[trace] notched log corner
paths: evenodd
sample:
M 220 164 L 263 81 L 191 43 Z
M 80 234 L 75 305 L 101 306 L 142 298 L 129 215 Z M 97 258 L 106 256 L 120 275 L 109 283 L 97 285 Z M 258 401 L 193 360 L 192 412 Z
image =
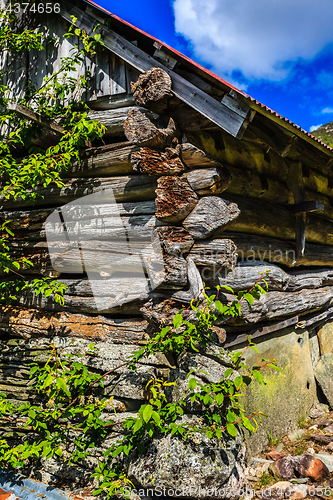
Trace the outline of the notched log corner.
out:
M 168 146 L 172 145 L 178 133 L 176 124 L 172 118 L 166 115 L 160 116 L 153 113 L 147 110 L 142 110 L 135 108 L 129 112 L 128 116 L 124 123 L 124 130 L 126 138 L 132 143 L 136 144 L 139 146 L 159 149 L 163 149 Z
M 139 77 L 136 83 L 131 82 L 131 89 L 137 105 L 140 106 L 146 107 L 160 113 L 165 111 L 168 107 L 168 103 L 173 94 L 171 89 L 172 83 L 170 76 L 162 68 L 152 68 L 139 76 Z
M 175 148 L 169 147 L 164 150 L 166 151 L 157 151 L 147 147 L 142 148 L 138 151 L 131 154 L 131 161 L 133 170 L 150 175 L 154 176 L 177 175 L 183 172 L 186 168 L 179 156 L 179 145 Z
M 201 199 L 193 210 L 182 223 L 185 228 L 191 235 L 195 239 L 205 239 L 211 236 L 217 230 L 223 231 L 235 218 L 239 217 L 240 211 L 236 203 L 233 203 L 214 196 L 208 196 Z
M 173 176 L 166 176 L 158 178 L 158 186 L 156 190 L 157 195 L 156 200 L 157 209 L 156 216 L 160 221 L 168 223 L 177 223 L 182 220 L 191 212 L 198 202 L 198 197 L 186 180 Z

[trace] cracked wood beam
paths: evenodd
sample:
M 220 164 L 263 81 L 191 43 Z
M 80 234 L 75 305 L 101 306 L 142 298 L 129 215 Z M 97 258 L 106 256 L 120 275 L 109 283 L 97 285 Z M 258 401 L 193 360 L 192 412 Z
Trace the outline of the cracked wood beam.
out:
M 213 98 L 157 60 L 147 54 L 142 50 L 104 25 L 100 25 L 99 30 L 102 35 L 103 42 L 106 48 L 121 58 L 130 65 L 141 72 L 144 72 L 154 67 L 160 68 L 167 72 L 172 80 L 172 91 L 174 95 L 214 123 L 235 137 L 241 139 L 248 123 L 252 117 L 251 109 L 246 105 L 229 96 L 220 102 Z M 69 22 L 72 23 L 72 15 L 76 18 L 75 26 L 86 31 L 87 35 L 91 34 L 97 23 L 95 18 L 91 15 L 72 5 L 61 5 L 60 15 Z

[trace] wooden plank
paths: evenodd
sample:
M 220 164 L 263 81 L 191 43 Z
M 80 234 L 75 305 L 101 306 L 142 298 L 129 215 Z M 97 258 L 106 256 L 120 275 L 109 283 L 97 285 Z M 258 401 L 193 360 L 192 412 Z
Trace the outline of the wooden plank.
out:
M 324 210 L 324 205 L 321 203 L 317 201 L 304 201 L 304 202 L 293 205 L 287 206 L 286 208 L 292 213 L 298 213 L 309 212 L 320 211 Z
M 125 62 L 114 54 L 109 52 L 110 64 L 110 79 L 111 95 L 122 94 L 127 93 L 126 82 Z
M 160 67 L 169 74 L 172 80 L 174 95 L 180 99 L 226 131 L 235 137 L 240 139 L 244 131 L 243 126 L 245 118 L 230 108 L 228 103 L 220 103 L 216 100 L 195 86 L 125 39 L 103 25 L 99 27 L 105 47 L 113 52 L 139 71 L 144 72 L 154 67 Z M 75 6 L 69 6 L 61 5 L 61 16 L 72 23 L 71 16 L 75 16 L 77 19 L 75 25 L 90 34 L 96 25 L 96 19 Z M 248 116 L 250 116 L 250 108 L 248 108 Z

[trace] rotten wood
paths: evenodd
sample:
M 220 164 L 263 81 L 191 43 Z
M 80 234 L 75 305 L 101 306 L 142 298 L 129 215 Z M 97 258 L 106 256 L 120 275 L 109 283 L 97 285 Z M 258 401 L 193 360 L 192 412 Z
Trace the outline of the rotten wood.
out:
M 130 111 L 124 124 L 124 129 L 126 137 L 130 142 L 139 146 L 158 149 L 162 149 L 173 144 L 177 134 L 177 128 L 173 119 L 165 115 L 160 116 L 153 113 L 151 111 L 135 108 Z
M 157 182 L 156 199 L 157 210 L 156 215 L 157 219 L 163 222 L 172 224 L 177 223 L 185 218 L 194 208 L 198 202 L 198 197 L 186 180 L 173 176 L 165 176 L 159 178 Z
M 154 247 L 155 238 L 158 238 L 158 242 L 162 245 L 167 253 L 173 255 L 183 255 L 189 252 L 194 243 L 194 239 L 190 235 L 185 229 L 181 227 L 168 226 L 164 226 L 155 229 L 152 241 Z
M 178 148 L 173 148 L 169 147 L 164 150 L 166 151 L 158 151 L 145 147 L 136 152 L 133 152 L 131 156 L 131 161 L 133 170 L 142 173 L 155 176 L 177 175 L 181 173 L 186 169 L 180 158 Z
M 170 76 L 163 69 L 154 67 L 139 76 L 138 80 L 135 83 L 131 81 L 131 89 L 135 100 L 138 106 L 142 106 L 150 109 L 155 112 L 160 114 L 165 112 L 167 110 L 169 101 L 173 95 L 171 88 L 172 86 L 172 82 Z
M 71 336 L 94 341 L 99 340 L 110 340 L 121 343 L 141 343 L 145 341 L 149 338 L 146 332 L 148 323 L 140 318 L 126 318 L 112 319 L 101 316 L 96 316 L 92 317 L 87 315 L 64 312 L 45 312 L 38 310 L 12 306 L 2 307 L 0 314 L 0 330 L 14 336 L 26 338 L 35 337 L 51 337 L 58 336 L 62 337 Z
M 222 231 L 231 224 L 233 220 L 239 216 L 240 211 L 236 203 L 230 202 L 214 196 L 208 196 L 199 200 L 197 205 L 182 223 L 185 228 L 191 235 L 195 239 L 204 239 L 209 237 L 218 230 Z

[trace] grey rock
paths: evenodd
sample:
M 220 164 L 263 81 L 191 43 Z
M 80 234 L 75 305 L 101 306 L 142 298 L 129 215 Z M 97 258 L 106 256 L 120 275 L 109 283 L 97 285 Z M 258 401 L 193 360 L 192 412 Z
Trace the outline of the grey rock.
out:
M 333 376 L 333 353 L 328 353 L 323 355 L 322 355 L 320 359 L 316 365 L 314 369 L 315 377 L 328 401 L 331 407 L 333 406 L 333 386 L 332 382 Z
M 329 410 L 329 406 L 325 404 L 321 403 L 317 403 L 313 408 L 312 407 L 309 413 L 310 418 L 315 419 L 324 416 Z
M 318 454 L 315 454 L 314 456 L 323 462 L 329 470 L 331 472 L 333 472 L 333 457 L 331 454 L 322 452 L 323 453 Z
M 291 442 L 295 442 L 300 439 L 302 438 L 305 433 L 305 429 L 298 429 L 288 434 L 288 436 L 287 436 Z
M 193 433 L 185 441 L 174 435 L 155 437 L 147 447 L 145 454 L 132 459 L 128 471 L 128 478 L 139 488 L 163 488 L 182 491 L 179 496 L 186 498 L 219 498 L 218 490 L 234 488 L 236 492 L 234 498 L 238 498 L 237 490 L 245 486 L 244 465 L 245 448 L 242 444 L 241 436 L 235 440 L 226 436 L 220 440 L 207 438 L 205 434 Z M 183 420 L 190 425 L 197 425 L 201 423 L 198 417 L 184 417 Z

